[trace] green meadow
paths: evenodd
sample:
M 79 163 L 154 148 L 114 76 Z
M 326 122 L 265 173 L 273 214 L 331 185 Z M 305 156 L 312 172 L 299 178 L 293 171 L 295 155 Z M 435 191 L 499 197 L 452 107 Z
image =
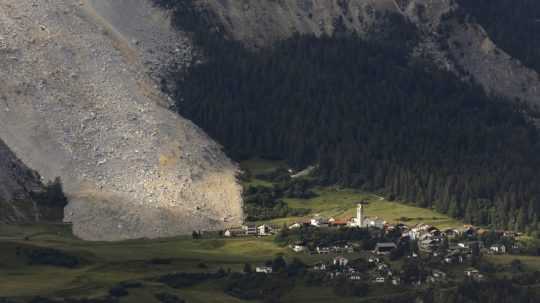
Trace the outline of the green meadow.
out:
M 354 189 L 334 187 L 319 187 L 314 190 L 318 196 L 310 199 L 283 199 L 292 208 L 307 208 L 312 210 L 308 217 L 295 217 L 281 218 L 270 221 L 275 224 L 289 224 L 299 221 L 305 220 L 314 215 L 318 214 L 325 217 L 332 217 L 343 220 L 348 219 L 356 215 L 356 208 L 357 202 L 365 200 L 369 202 L 365 209 L 365 214 L 370 217 L 378 217 L 390 223 L 404 223 L 410 225 L 414 225 L 418 223 L 424 223 L 433 225 L 439 228 L 458 227 L 462 227 L 464 223 L 460 221 L 430 209 L 417 207 L 402 201 L 388 201 L 385 198 L 375 194 L 362 192 Z M 287 168 L 284 162 L 255 159 L 241 162 L 241 168 L 251 171 L 252 178 L 245 183 L 246 186 L 273 186 L 270 182 L 252 177 L 262 173 L 267 173 L 281 167 Z
M 123 282 L 136 281 L 142 283 L 142 288 L 129 289 L 129 295 L 122 298 L 120 302 L 149 303 L 158 302 L 154 295 L 163 292 L 174 294 L 191 303 L 233 303 L 246 302 L 223 293 L 223 280 L 213 280 L 177 289 L 158 282 L 156 278 L 170 273 L 183 272 L 215 272 L 221 269 L 235 271 L 241 271 L 247 262 L 256 267 L 280 255 L 289 260 L 296 256 L 308 265 L 334 257 L 292 253 L 288 248 L 277 246 L 272 237 L 262 238 L 212 238 L 195 240 L 190 236 L 151 240 L 145 239 L 116 242 L 85 242 L 73 236 L 68 225 L 0 225 L 0 297 L 9 297 L 24 301 L 34 296 L 67 297 L 103 297 L 113 287 Z M 312 211 L 304 218 L 282 218 L 271 221 L 276 224 L 291 223 L 304 220 L 317 214 L 338 219 L 347 219 L 355 215 L 357 201 L 367 200 L 370 204 L 364 209 L 367 216 L 381 218 L 391 223 L 403 222 L 410 225 L 422 222 L 435 225 L 441 228 L 463 226 L 462 222 L 428 209 L 419 208 L 406 203 L 391 201 L 375 194 L 340 187 L 316 187 L 317 196 L 310 199 L 284 199 L 290 208 L 307 208 Z M 286 302 L 326 302 L 330 300 L 337 303 L 361 302 L 377 297 L 391 295 L 392 290 L 375 288 L 366 299 L 336 297 L 331 288 L 309 286 L 299 283 L 281 301 Z M 81 266 L 73 269 L 29 264 L 27 258 L 17 253 L 20 248 L 53 248 L 85 260 Z M 241 163 L 241 167 L 250 171 L 252 176 L 286 166 L 281 162 L 258 160 L 251 160 Z M 489 260 L 497 264 L 507 265 L 514 259 L 519 259 L 530 269 L 540 269 L 540 261 L 534 257 L 490 256 Z M 273 186 L 270 182 L 251 177 L 244 185 L 254 185 Z M 360 256 L 356 253 L 347 257 L 354 258 Z

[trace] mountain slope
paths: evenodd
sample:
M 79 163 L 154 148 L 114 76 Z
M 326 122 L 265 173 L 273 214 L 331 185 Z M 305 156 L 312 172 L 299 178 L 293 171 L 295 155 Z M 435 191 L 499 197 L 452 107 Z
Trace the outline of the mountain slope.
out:
M 359 36 L 342 29 L 330 37 L 312 35 L 294 36 L 259 49 L 246 48 L 246 41 L 235 41 L 227 26 L 225 39 L 208 11 L 181 6 L 176 7 L 176 25 L 184 29 L 190 26 L 205 55 L 204 62 L 191 68 L 188 73 L 172 73 L 178 85 L 175 95 L 179 112 L 191 119 L 224 145 L 234 157 L 261 156 L 284 159 L 297 168 L 319 164 L 318 175 L 320 183 L 341 184 L 379 192 L 441 211 L 475 224 L 514 229 L 536 229 L 538 225 L 540 190 L 538 174 L 540 170 L 540 153 L 539 134 L 531 118 L 535 113 L 521 103 L 501 98 L 471 81 L 441 41 L 447 35 L 454 37 L 450 30 L 439 32 L 441 22 L 460 17 L 451 15 L 452 7 L 443 1 L 433 1 L 431 7 L 416 6 L 421 2 L 400 1 L 399 14 L 382 14 L 370 28 Z M 280 1 L 281 5 L 294 2 Z
M 61 196 L 50 196 L 53 200 L 47 199 L 47 190 L 41 182 L 39 174 L 25 166 L 9 149 L 0 139 L 0 223 L 25 223 L 45 221 L 57 221 L 61 220 L 63 213 L 64 202 Z
M 218 229 L 242 222 L 240 187 L 236 181 L 237 167 L 221 152 L 221 148 L 196 126 L 167 109 L 168 102 L 145 72 L 144 55 L 140 49 L 132 47 L 131 38 L 118 30 L 87 4 L 65 0 L 43 1 L 21 1 L 9 0 L 0 2 L 0 138 L 28 165 L 50 180 L 58 176 L 62 179 L 70 203 L 65 211 L 65 221 L 72 221 L 75 234 L 87 240 L 116 240 L 129 238 L 174 236 L 200 229 Z
M 320 35 L 325 34 L 330 35 L 344 30 L 353 31 L 361 35 L 367 32 L 380 30 L 382 17 L 389 13 L 399 14 L 414 23 L 423 35 L 416 51 L 416 55 L 429 57 L 437 62 L 441 68 L 451 70 L 465 78 L 470 77 L 482 85 L 487 91 L 513 99 L 519 99 L 536 105 L 540 104 L 538 92 L 540 88 L 540 78 L 537 72 L 525 66 L 498 47 L 489 36 L 483 27 L 470 18 L 464 19 L 462 14 L 467 14 L 455 0 L 353 0 L 349 1 L 331 0 L 315 0 L 307 1 L 293 0 L 271 1 L 201 0 L 189 0 L 181 3 L 190 3 L 209 15 L 212 22 L 217 22 L 229 36 L 250 46 L 267 47 L 276 41 L 291 37 L 294 33 Z M 154 0 L 159 3 L 174 3 L 174 1 Z

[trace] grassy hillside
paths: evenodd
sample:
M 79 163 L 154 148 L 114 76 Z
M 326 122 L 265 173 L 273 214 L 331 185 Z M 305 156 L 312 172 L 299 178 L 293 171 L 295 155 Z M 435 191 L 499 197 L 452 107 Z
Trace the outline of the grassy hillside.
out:
M 316 214 L 327 217 L 333 217 L 337 219 L 347 219 L 356 215 L 357 202 L 367 200 L 370 204 L 366 206 L 365 211 L 366 215 L 370 217 L 378 217 L 390 223 L 396 223 L 400 222 L 412 225 L 419 223 L 427 223 L 441 228 L 454 227 L 461 227 L 464 223 L 461 221 L 427 208 L 422 208 L 407 204 L 403 201 L 389 201 L 383 197 L 376 194 L 363 192 L 355 189 L 335 187 L 317 187 L 315 191 L 318 196 L 310 199 L 283 199 L 292 209 L 307 208 L 311 210 L 310 216 L 302 217 L 292 217 L 275 219 L 270 222 L 277 224 L 290 223 L 304 220 Z M 270 172 L 281 167 L 286 169 L 286 164 L 280 161 L 274 161 L 258 159 L 253 159 L 241 162 L 241 166 L 244 170 L 249 171 L 252 177 L 244 182 L 244 186 L 272 186 L 273 184 L 267 181 L 258 179 L 254 176 L 261 174 Z

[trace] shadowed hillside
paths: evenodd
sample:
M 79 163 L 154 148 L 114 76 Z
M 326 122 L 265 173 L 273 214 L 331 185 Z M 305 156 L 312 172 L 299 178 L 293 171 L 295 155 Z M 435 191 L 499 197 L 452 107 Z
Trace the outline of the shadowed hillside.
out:
M 60 222 L 63 216 L 63 209 L 67 202 L 63 194 L 61 185 L 59 179 L 45 187 L 41 182 L 39 174 L 25 166 L 8 148 L 0 139 L 0 223 L 24 223 L 46 221 L 55 221 Z

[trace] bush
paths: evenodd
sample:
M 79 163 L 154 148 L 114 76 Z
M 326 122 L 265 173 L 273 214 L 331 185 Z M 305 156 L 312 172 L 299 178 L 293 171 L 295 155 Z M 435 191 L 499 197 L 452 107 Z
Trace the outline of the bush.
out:
M 159 293 L 155 295 L 156 299 L 163 303 L 185 303 L 185 300 L 184 300 L 180 298 L 175 295 L 167 293 Z
M 120 286 L 115 286 L 109 290 L 109 294 L 113 297 L 123 297 L 128 295 L 129 294 L 127 290 L 124 287 Z
M 82 264 L 83 260 L 79 257 L 70 255 L 62 251 L 50 248 L 35 248 L 22 252 L 27 256 L 29 265 L 45 265 L 62 267 L 71 268 L 75 268 Z
M 334 293 L 339 296 L 350 297 L 361 297 L 367 295 L 369 289 L 369 285 L 365 283 L 361 282 L 354 282 L 343 279 L 339 279 L 334 287 Z

